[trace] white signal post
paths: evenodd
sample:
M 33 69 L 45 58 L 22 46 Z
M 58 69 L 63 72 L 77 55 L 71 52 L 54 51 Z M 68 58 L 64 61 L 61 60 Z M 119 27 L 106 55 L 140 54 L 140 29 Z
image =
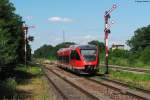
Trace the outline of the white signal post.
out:
M 25 34 L 24 35 L 24 47 L 25 53 L 24 57 L 25 63 L 25 68 L 27 65 L 27 44 L 26 46 L 27 42 L 27 37 L 29 27 L 30 28 L 35 28 L 35 26 L 27 26 L 25 23 L 23 26 L 23 30 Z
M 108 56 L 109 52 L 108 41 L 108 35 L 110 32 L 110 24 L 109 26 L 110 13 L 116 9 L 117 5 L 115 3 L 110 10 L 106 11 L 105 12 L 104 18 L 105 22 L 105 26 L 104 30 L 105 34 L 105 63 L 106 69 L 105 74 L 108 74 L 109 73 L 108 68 Z

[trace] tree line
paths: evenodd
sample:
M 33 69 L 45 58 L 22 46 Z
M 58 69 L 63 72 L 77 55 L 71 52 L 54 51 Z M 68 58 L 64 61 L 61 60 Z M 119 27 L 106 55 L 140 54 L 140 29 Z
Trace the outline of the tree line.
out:
M 61 43 L 55 46 L 49 45 L 47 45 L 45 44 L 36 50 L 34 51 L 34 55 L 32 55 L 36 58 L 45 58 L 52 59 L 56 59 L 57 51 L 61 48 L 70 47 L 68 46 L 76 44 L 73 42 L 63 42 L 65 43 Z
M 111 64 L 115 64 L 129 66 L 145 66 L 143 65 L 149 66 L 150 64 L 150 25 L 147 26 L 139 28 L 134 31 L 134 35 L 130 38 L 132 39 L 127 40 L 126 43 L 130 48 L 129 50 L 123 50 L 125 49 L 119 50 L 121 49 L 112 50 L 110 47 L 109 54 L 109 63 Z M 55 46 L 49 45 L 44 45 L 39 48 L 36 51 L 35 49 L 34 56 L 36 58 L 51 58 L 55 59 L 56 57 L 56 53 L 58 49 L 62 48 L 67 47 L 73 44 L 77 44 L 73 42 L 64 42 L 66 43 L 61 43 Z M 88 42 L 88 44 L 92 44 L 97 46 L 99 47 L 100 55 L 100 62 L 104 63 L 105 55 L 105 46 L 103 42 L 100 42 L 96 40 L 95 40 Z
M 66 48 L 70 46 L 70 45 L 74 45 L 77 43 L 71 42 L 64 42 L 62 43 L 61 43 L 57 45 L 56 46 L 48 45 L 45 44 L 36 50 L 34 51 L 34 55 L 32 55 L 36 58 L 47 58 L 52 59 L 50 58 L 55 59 L 56 59 L 57 53 L 57 51 L 61 48 Z M 103 52 L 104 52 L 104 43 L 102 42 L 96 41 L 98 40 L 94 40 L 87 43 L 90 44 L 98 46 L 99 50 Z

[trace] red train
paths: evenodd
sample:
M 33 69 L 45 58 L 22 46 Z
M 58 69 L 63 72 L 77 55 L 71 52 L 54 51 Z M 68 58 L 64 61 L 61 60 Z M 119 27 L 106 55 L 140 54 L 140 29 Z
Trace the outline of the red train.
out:
M 96 72 L 99 61 L 98 58 L 98 48 L 96 46 L 92 45 L 73 45 L 68 48 L 63 48 L 57 51 L 57 55 L 59 64 L 60 65 L 63 67 L 70 69 L 77 73 L 82 74 L 89 74 L 94 73 Z

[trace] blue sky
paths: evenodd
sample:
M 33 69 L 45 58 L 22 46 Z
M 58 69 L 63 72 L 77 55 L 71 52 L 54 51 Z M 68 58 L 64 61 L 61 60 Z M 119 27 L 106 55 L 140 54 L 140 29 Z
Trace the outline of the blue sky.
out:
M 75 42 L 79 44 L 85 44 L 91 40 L 95 40 L 104 41 L 104 18 L 103 18 L 105 10 L 107 10 L 112 7 L 113 4 L 117 4 L 118 6 L 116 10 L 112 12 L 111 18 L 114 22 L 114 23 L 111 28 L 111 33 L 109 36 L 109 47 L 110 45 L 111 47 L 112 43 L 120 44 L 125 44 L 126 40 L 130 39 L 134 34 L 134 32 L 136 29 L 146 25 L 150 24 L 150 13 L 148 12 L 150 9 L 150 2 L 134 2 L 137 0 L 10 0 L 14 5 L 16 8 L 16 13 L 23 17 L 23 20 L 27 22 L 25 23 L 30 26 L 35 26 L 35 28 L 33 28 L 29 29 L 29 35 L 31 35 L 35 37 L 35 41 L 31 43 L 33 51 L 34 50 L 38 48 L 44 44 L 48 44 L 55 45 L 62 42 L 63 41 L 62 34 L 63 29 L 65 33 L 65 41 L 70 41 Z

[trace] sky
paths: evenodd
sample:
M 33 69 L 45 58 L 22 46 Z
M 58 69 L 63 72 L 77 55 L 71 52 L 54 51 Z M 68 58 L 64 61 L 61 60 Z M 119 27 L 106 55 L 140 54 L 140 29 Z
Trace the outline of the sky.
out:
M 149 25 L 150 23 L 150 13 L 147 12 L 150 10 L 150 0 L 10 0 L 14 5 L 16 8 L 16 13 L 20 15 L 29 27 L 32 26 L 36 26 L 33 28 L 34 27 L 29 28 L 29 32 L 28 35 L 34 36 L 35 39 L 31 44 L 33 52 L 35 50 L 44 44 L 50 44 L 54 46 L 58 44 L 63 42 L 63 31 L 65 35 L 65 42 L 75 42 L 78 44 L 85 44 L 89 42 L 89 41 L 96 40 L 103 42 L 104 42 L 104 12 L 112 7 L 113 3 L 117 5 L 117 7 L 111 14 L 110 22 L 112 21 L 115 23 L 111 25 L 111 32 L 109 35 L 109 46 L 111 47 L 112 44 L 126 44 L 126 41 L 130 39 L 134 34 L 134 31 L 138 28 Z M 126 48 L 128 48 L 127 45 Z

